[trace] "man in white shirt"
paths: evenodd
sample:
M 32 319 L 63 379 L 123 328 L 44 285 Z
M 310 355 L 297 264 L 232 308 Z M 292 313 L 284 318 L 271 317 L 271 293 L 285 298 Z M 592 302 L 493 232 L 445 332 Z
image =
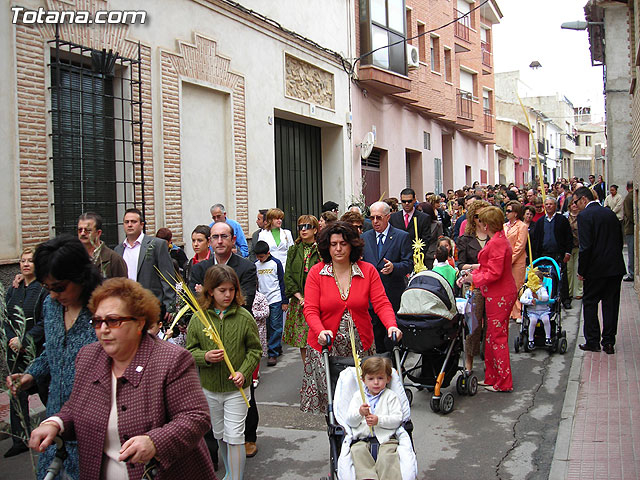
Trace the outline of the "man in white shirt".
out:
M 128 277 L 153 292 L 160 301 L 164 318 L 167 322 L 170 318 L 170 308 L 175 299 L 175 293 L 172 286 L 162 279 L 155 267 L 169 280 L 176 275 L 166 241 L 162 239 L 145 235 L 143 231 L 144 224 L 141 212 L 135 208 L 126 209 L 123 222 L 126 236 L 126 240 L 115 247 L 115 252 L 122 256 L 127 265 Z

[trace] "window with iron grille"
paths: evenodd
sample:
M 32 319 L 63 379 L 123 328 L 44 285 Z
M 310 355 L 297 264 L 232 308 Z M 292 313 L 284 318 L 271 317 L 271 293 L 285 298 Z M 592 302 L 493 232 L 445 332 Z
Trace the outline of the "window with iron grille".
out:
M 143 173 L 140 57 L 136 60 L 128 59 L 112 53 L 102 52 L 61 40 L 57 37 L 50 42 L 51 50 L 50 74 L 52 162 L 53 206 L 55 234 L 75 232 L 79 214 L 93 210 L 104 218 L 102 240 L 110 246 L 118 244 L 118 226 L 127 207 L 138 207 L 145 214 Z
M 431 150 L 431 139 L 430 132 L 423 131 L 423 143 L 424 147 L 422 147 L 426 150 Z
M 409 152 L 405 152 L 405 186 L 406 188 L 410 188 L 412 187 L 411 182 L 411 159 L 410 154 Z

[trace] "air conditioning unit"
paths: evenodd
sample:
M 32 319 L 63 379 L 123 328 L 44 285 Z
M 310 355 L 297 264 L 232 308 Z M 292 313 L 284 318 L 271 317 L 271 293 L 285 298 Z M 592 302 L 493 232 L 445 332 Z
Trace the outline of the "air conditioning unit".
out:
M 406 44 L 407 65 L 409 69 L 415 69 L 419 68 L 419 52 L 418 47 L 410 44 Z

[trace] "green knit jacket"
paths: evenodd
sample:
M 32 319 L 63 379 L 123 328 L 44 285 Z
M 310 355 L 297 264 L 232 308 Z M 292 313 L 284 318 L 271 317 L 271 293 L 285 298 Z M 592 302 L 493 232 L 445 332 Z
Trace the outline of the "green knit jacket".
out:
M 247 388 L 252 380 L 252 375 L 262 355 L 262 349 L 258 334 L 257 325 L 251 314 L 243 308 L 232 304 L 222 320 L 213 309 L 206 311 L 215 324 L 233 368 L 243 374 L 245 379 L 243 387 Z M 229 380 L 230 372 L 225 362 L 209 363 L 204 358 L 207 351 L 221 348 L 204 333 L 204 327 L 194 314 L 189 324 L 187 332 L 187 348 L 191 353 L 199 370 L 201 384 L 206 390 L 219 393 L 236 391 L 237 389 L 231 380 Z
M 299 292 L 304 295 L 304 290 L 307 274 L 304 270 L 304 244 L 301 242 L 290 247 L 287 253 L 287 260 L 285 270 L 284 282 L 285 286 L 285 294 L 288 298 L 292 298 L 295 293 Z M 309 267 L 310 268 L 321 260 L 317 249 L 317 245 L 312 245 Z

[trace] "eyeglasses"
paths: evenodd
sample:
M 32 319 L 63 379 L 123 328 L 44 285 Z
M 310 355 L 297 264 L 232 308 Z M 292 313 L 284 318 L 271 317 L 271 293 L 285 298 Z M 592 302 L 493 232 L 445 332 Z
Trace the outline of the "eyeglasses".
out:
M 104 322 L 109 329 L 120 328 L 124 322 L 138 320 L 134 317 L 130 317 L 110 316 L 102 318 L 98 316 L 93 316 L 90 322 L 94 329 L 99 330 Z
M 84 227 L 78 227 L 77 230 L 78 233 L 84 233 L 82 232 L 90 233 L 94 230 L 93 229 Z
M 309 223 L 304 223 L 306 224 L 299 224 L 298 226 L 298 230 L 302 231 L 309 230 L 313 229 L 314 227 L 313 225 Z
M 56 293 L 60 293 L 64 292 L 67 288 L 70 282 L 69 280 L 65 280 L 67 281 L 63 281 L 56 285 L 52 286 L 47 285 L 46 283 L 42 283 L 43 287 L 50 292 Z
M 229 234 L 214 234 L 209 237 L 213 240 L 216 241 L 220 239 L 226 240 L 231 238 L 231 235 Z
M 408 204 L 413 203 L 416 201 L 413 199 L 409 199 L 411 200 L 401 200 L 401 203 Z

